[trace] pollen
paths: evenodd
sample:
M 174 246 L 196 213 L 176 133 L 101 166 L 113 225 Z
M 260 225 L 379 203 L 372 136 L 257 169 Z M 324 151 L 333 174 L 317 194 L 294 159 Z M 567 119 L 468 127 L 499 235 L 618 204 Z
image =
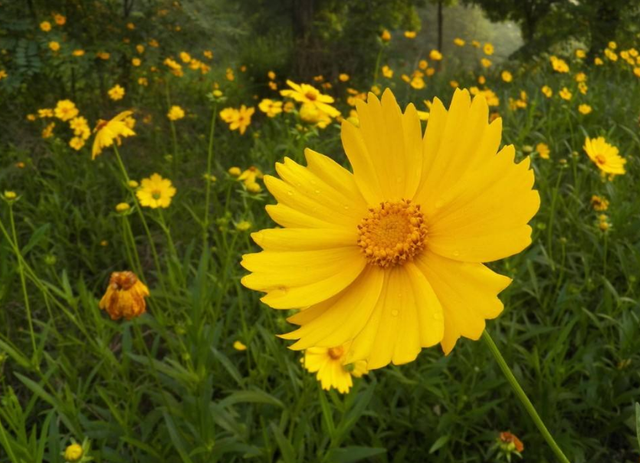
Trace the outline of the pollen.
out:
M 422 251 L 425 245 L 427 236 L 427 228 L 419 205 L 412 204 L 410 200 L 403 200 L 392 202 L 386 201 L 374 208 L 369 208 L 369 215 L 362 220 L 358 226 L 359 236 L 358 243 L 369 263 L 385 268 L 401 265 L 411 260 Z
M 331 358 L 335 360 L 339 359 L 343 356 L 344 352 L 344 348 L 342 346 L 338 346 L 338 347 L 329 348 L 328 350 L 328 354 Z

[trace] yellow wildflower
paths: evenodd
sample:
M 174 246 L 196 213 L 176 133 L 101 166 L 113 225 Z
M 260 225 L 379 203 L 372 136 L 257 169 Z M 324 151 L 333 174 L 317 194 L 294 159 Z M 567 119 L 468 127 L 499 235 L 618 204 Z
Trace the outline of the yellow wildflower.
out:
M 99 120 L 94 131 L 94 141 L 92 151 L 92 159 L 95 159 L 105 148 L 113 145 L 114 141 L 120 146 L 121 139 L 135 135 L 135 132 L 125 123 L 125 119 L 129 119 L 133 111 L 124 111 L 108 121 L 103 120 Z
M 104 295 L 99 304 L 100 309 L 104 310 L 108 313 L 112 320 L 117 320 L 124 317 L 127 320 L 140 316 L 146 312 L 146 304 L 145 297 L 149 297 L 149 291 L 146 285 L 141 282 L 133 272 L 127 271 L 121 272 L 113 272 L 110 278 L 109 285 Z
M 142 179 L 140 188 L 137 190 L 136 194 L 141 206 L 153 208 L 167 208 L 171 205 L 172 198 L 176 193 L 176 188 L 173 186 L 171 181 L 162 177 L 159 174 L 155 173 L 149 178 Z

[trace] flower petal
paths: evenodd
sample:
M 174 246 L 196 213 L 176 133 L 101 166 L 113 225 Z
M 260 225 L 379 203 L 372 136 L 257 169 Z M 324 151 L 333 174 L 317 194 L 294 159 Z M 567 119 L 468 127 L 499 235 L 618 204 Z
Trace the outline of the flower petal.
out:
M 503 310 L 503 304 L 496 296 L 511 283 L 511 279 L 496 273 L 480 263 L 463 263 L 445 258 L 427 250 L 414 262 L 430 283 L 443 308 L 445 323 L 444 337 L 441 344 L 446 355 L 450 352 L 460 336 L 475 340 L 479 339 L 485 327 L 485 319 L 492 319 L 498 316 Z

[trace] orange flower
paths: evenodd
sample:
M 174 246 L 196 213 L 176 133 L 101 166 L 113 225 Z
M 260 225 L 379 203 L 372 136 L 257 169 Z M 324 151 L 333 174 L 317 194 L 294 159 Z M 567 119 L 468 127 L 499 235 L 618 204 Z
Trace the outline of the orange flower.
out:
M 500 432 L 500 441 L 505 444 L 509 446 L 513 446 L 517 452 L 521 453 L 524 449 L 524 446 L 517 436 L 509 432 Z
M 123 317 L 127 320 L 140 316 L 146 312 L 146 304 L 145 297 L 149 296 L 149 291 L 146 285 L 141 282 L 133 272 L 129 271 L 115 272 L 111 275 L 108 287 L 104 295 L 99 304 L 100 309 L 106 310 L 112 320 L 117 320 Z

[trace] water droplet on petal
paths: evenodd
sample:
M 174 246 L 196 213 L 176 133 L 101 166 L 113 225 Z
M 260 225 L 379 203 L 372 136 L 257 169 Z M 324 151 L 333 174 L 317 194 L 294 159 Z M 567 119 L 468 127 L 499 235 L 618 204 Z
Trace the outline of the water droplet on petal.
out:
M 344 208 L 344 210 L 349 210 L 349 206 L 347 205 L 345 205 Z
M 460 255 L 460 251 L 458 250 L 454 250 L 452 253 L 454 257 L 459 257 Z
M 293 195 L 293 191 L 289 190 L 288 189 L 287 193 L 290 197 L 291 196 Z

